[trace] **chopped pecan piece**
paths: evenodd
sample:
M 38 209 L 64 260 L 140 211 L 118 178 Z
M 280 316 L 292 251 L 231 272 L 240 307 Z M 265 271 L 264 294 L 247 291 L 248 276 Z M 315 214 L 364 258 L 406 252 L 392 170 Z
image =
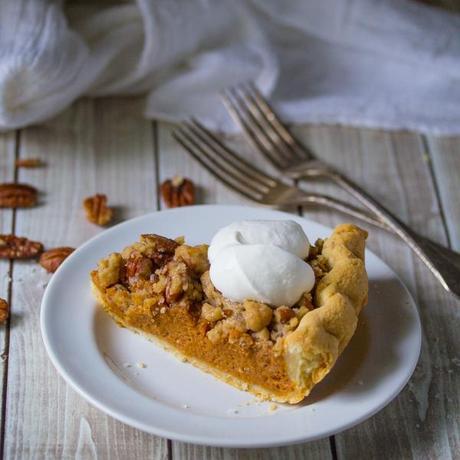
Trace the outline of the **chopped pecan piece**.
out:
M 286 323 L 292 318 L 296 316 L 295 312 L 290 308 L 286 306 L 280 306 L 282 307 L 278 307 L 275 311 L 275 319 L 282 323 Z
M 315 244 L 310 246 L 308 256 L 307 260 L 311 261 L 312 260 L 322 253 L 323 246 L 324 244 L 324 240 L 322 239 L 316 239 Z
M 126 263 L 126 275 L 128 279 L 133 278 L 141 278 L 145 279 L 150 278 L 150 276 L 153 272 L 153 264 L 152 260 L 138 253 L 133 253 L 130 257 Z
M 164 296 L 167 304 L 172 305 L 176 303 L 181 303 L 182 306 L 188 309 L 192 308 L 198 302 L 202 300 L 202 292 L 201 283 L 193 275 L 193 273 L 184 262 L 173 259 L 169 263 L 164 266 L 157 272 L 161 278 L 158 284 L 162 284 L 161 280 L 165 279 L 164 288 Z
M 0 299 L 0 323 L 4 323 L 7 319 L 9 314 L 9 306 L 7 301 L 1 298 Z
M 62 263 L 75 249 L 71 247 L 58 247 L 46 251 L 41 254 L 39 261 L 40 265 L 44 268 L 50 273 L 54 273 L 57 269 Z
M 171 179 L 167 179 L 161 184 L 160 189 L 163 199 L 167 207 L 171 208 L 191 205 L 195 203 L 195 186 L 191 180 L 180 176 L 176 176 Z
M 13 235 L 0 235 L 0 259 L 24 259 L 37 257 L 43 250 L 43 245 L 39 242 L 32 241 L 24 237 L 20 237 Z
M 17 168 L 38 168 L 43 166 L 46 164 L 39 158 L 22 158 L 24 159 L 20 159 L 16 160 L 15 164 Z
M 86 198 L 83 202 L 83 206 L 86 213 L 87 219 L 91 222 L 101 226 L 108 224 L 112 220 L 113 214 L 113 210 L 107 206 L 107 196 L 104 194 L 98 194 Z
M 304 293 L 297 303 L 294 306 L 296 315 L 299 316 L 299 312 L 300 312 L 302 317 L 306 312 L 307 312 L 314 309 L 315 307 L 312 300 L 312 296 L 311 292 L 307 293 Z
M 198 324 L 198 330 L 200 335 L 205 337 L 210 328 L 210 324 L 209 322 L 205 320 L 201 320 Z
M 174 256 L 175 251 L 179 244 L 175 241 L 165 237 L 154 234 L 142 234 L 141 237 L 141 243 L 145 243 L 146 247 L 144 254 L 151 259 L 157 267 L 161 267 L 171 260 Z
M 0 208 L 12 208 L 31 207 L 36 205 L 38 200 L 38 194 L 37 189 L 27 184 L 11 183 L 0 184 Z
M 172 304 L 182 298 L 188 287 L 186 276 L 186 270 L 181 271 L 177 270 L 175 275 L 169 277 L 167 283 L 165 293 L 165 297 L 168 304 Z

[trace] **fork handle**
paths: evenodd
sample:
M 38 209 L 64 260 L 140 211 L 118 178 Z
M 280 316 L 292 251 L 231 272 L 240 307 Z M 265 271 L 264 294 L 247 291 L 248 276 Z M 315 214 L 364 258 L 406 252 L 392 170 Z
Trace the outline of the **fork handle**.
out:
M 334 181 L 340 187 L 348 192 L 375 214 L 377 218 L 387 226 L 403 240 L 424 263 L 430 270 L 446 290 L 453 293 L 460 299 L 460 255 L 428 240 L 414 231 L 396 217 L 388 210 L 373 198 L 365 191 L 355 183 L 338 173 L 332 172 L 327 174 L 327 177 Z
M 386 224 L 378 219 L 371 213 L 352 206 L 342 201 L 327 195 L 316 194 L 312 195 L 308 194 L 298 200 L 293 204 L 301 205 L 318 204 L 338 211 L 346 215 L 354 217 L 362 221 L 394 233 L 392 229 Z M 444 260 L 447 259 L 452 263 L 460 270 L 460 254 L 433 241 L 420 235 L 419 237 L 424 246 L 428 247 L 437 253 L 438 257 Z
M 308 205 L 312 204 L 317 205 L 321 205 L 338 211 L 346 215 L 354 217 L 362 221 L 383 229 L 389 231 L 393 231 L 385 223 L 379 220 L 372 214 L 361 209 L 357 208 L 339 200 L 327 195 L 315 194 L 307 194 L 295 202 L 296 205 Z

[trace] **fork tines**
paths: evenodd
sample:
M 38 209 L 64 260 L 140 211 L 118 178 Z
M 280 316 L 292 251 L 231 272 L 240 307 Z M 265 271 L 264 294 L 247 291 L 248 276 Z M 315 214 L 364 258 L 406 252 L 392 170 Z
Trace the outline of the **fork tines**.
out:
M 255 85 L 251 83 L 237 85 L 225 91 L 222 95 L 224 101 L 231 115 L 254 145 L 260 151 L 268 158 L 275 167 L 282 168 L 289 167 L 293 161 L 297 161 L 309 159 L 309 154 L 298 143 L 295 139 L 283 125 Z
M 248 198 L 255 201 L 261 201 L 266 193 L 272 188 L 277 185 L 277 181 L 266 174 L 261 172 L 226 146 L 215 136 L 196 120 L 192 120 L 184 123 L 172 133 L 173 137 L 206 169 L 229 187 Z

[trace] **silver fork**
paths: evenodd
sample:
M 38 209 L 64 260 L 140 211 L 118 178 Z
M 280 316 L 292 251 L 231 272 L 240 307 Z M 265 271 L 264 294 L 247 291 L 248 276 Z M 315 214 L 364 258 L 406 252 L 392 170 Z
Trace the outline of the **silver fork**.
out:
M 445 289 L 460 298 L 460 254 L 423 237 L 410 228 L 359 186 L 325 163 L 319 160 L 296 140 L 285 127 L 254 85 L 246 84 L 226 91 L 223 95 L 224 101 L 230 113 L 252 143 L 280 172 L 294 179 L 300 179 L 310 177 L 322 177 L 330 179 L 357 199 L 377 217 L 382 222 L 402 239 L 426 265 Z
M 176 141 L 180 144 L 206 169 L 213 175 L 231 189 L 251 200 L 265 206 L 276 207 L 280 208 L 289 205 L 321 205 L 326 206 L 362 220 L 370 224 L 386 228 L 383 223 L 370 214 L 334 198 L 322 194 L 310 193 L 291 185 L 286 184 L 260 170 L 239 156 L 196 120 L 182 123 L 172 134 Z
M 247 161 L 238 156 L 235 152 L 226 146 L 214 135 L 196 121 L 184 123 L 172 133 L 173 137 L 207 170 L 231 189 L 251 200 L 263 205 L 275 207 L 282 207 L 288 205 L 306 205 L 317 204 L 329 207 L 377 226 L 389 229 L 383 222 L 362 210 L 353 207 L 341 201 L 325 195 L 310 193 L 305 192 L 297 187 L 288 185 L 258 169 Z M 443 286 L 460 297 L 460 289 L 458 281 L 460 277 L 460 255 L 419 235 L 421 243 L 437 254 L 436 262 L 449 268 L 447 276 L 443 271 L 439 274 L 446 277 Z

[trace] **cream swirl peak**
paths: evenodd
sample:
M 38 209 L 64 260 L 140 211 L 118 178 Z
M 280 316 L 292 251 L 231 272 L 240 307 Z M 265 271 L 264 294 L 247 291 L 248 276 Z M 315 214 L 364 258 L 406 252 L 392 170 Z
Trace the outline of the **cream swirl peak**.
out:
M 261 220 L 236 222 L 220 230 L 213 238 L 209 248 L 208 255 L 210 262 L 210 278 L 214 285 L 228 299 L 239 302 L 249 299 L 266 303 L 274 307 L 283 305 L 290 306 L 296 303 L 304 292 L 308 292 L 313 288 L 315 280 L 312 268 L 303 260 L 308 256 L 309 248 L 309 241 L 301 226 L 293 221 L 266 221 Z

